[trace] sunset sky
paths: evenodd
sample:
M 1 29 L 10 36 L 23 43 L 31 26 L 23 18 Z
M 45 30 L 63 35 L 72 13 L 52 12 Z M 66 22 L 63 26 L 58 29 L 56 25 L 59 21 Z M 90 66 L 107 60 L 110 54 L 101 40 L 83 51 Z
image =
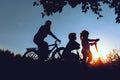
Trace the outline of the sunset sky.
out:
M 113 9 L 110 9 L 106 7 L 108 6 L 103 6 L 103 12 L 100 13 L 103 14 L 104 17 L 97 20 L 97 15 L 96 15 L 90 11 L 86 14 L 82 13 L 81 10 L 80 6 L 76 6 L 78 7 L 72 9 L 70 6 L 68 6 L 64 7 L 63 12 L 59 14 L 59 13 L 49 17 L 45 16 L 43 19 L 41 16 L 42 7 L 38 6 L 39 7 L 33 7 L 32 5 L 35 0 L 0 0 L 0 49 L 7 49 L 13 51 L 11 52 L 19 53 L 23 54 L 26 50 L 26 48 L 32 47 L 36 47 L 36 46 L 33 42 L 33 38 L 35 34 L 38 30 L 40 26 L 44 24 L 46 20 L 51 20 L 52 22 L 52 30 L 55 35 L 61 40 L 61 45 L 59 46 L 65 46 L 68 41 L 68 34 L 71 32 L 76 32 L 77 36 L 77 42 L 79 42 L 81 44 L 79 37 L 80 32 L 85 29 L 89 31 L 90 33 L 89 39 L 90 38 L 100 38 L 100 42 L 99 40 L 98 45 L 99 52 L 104 53 L 110 52 L 113 49 L 119 49 L 120 47 L 120 24 L 115 23 L 115 19 L 116 15 L 114 15 L 114 13 Z M 46 41 L 50 44 L 54 42 L 54 39 L 49 36 L 46 39 Z

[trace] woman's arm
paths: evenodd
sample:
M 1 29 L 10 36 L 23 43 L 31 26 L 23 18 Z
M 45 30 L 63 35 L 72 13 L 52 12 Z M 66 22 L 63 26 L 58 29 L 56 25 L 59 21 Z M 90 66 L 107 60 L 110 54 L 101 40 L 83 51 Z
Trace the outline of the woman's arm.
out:
M 52 33 L 52 32 L 48 33 L 55 39 L 60 42 L 62 41 L 60 40 Z

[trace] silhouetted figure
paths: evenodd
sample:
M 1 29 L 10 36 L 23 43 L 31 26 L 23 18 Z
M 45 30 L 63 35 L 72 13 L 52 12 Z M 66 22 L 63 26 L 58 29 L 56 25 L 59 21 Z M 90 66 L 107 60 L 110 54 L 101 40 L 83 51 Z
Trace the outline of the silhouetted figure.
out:
M 72 62 L 74 56 L 76 55 L 77 56 L 76 54 L 71 51 L 76 50 L 80 48 L 80 44 L 75 41 L 76 39 L 76 33 L 71 33 L 68 35 L 69 41 L 66 46 L 63 52 L 63 56 L 65 61 L 68 62 Z M 79 56 L 79 55 L 78 54 L 78 56 Z
M 42 61 L 43 62 L 46 58 L 47 60 L 48 54 L 49 56 L 49 52 L 48 43 L 43 40 L 48 36 L 46 35 L 50 35 L 55 39 L 60 42 L 61 42 L 51 31 L 51 26 L 52 22 L 49 20 L 47 20 L 44 25 L 42 25 L 34 37 L 34 40 L 33 40 L 36 44 L 38 47 L 38 54 L 40 61 Z
M 86 62 L 89 63 L 90 63 L 90 62 L 92 59 L 92 54 L 90 50 L 90 44 L 91 46 L 95 44 L 96 44 L 97 41 L 99 41 L 99 39 L 88 39 L 89 33 L 87 30 L 83 30 L 80 34 L 80 36 L 82 47 L 83 60 L 86 64 Z M 88 61 L 87 59 L 88 57 Z

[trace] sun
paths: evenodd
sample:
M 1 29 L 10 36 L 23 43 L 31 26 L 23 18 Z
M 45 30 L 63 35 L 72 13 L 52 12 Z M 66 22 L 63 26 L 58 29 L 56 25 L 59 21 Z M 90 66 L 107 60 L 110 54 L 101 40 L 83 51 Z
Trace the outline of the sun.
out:
M 109 54 L 109 49 L 107 49 L 103 46 L 101 46 L 97 45 L 98 49 L 98 52 L 95 47 L 96 46 L 91 46 L 90 49 L 92 53 L 93 57 L 92 62 L 91 60 L 91 64 L 103 64 L 107 63 L 107 57 L 108 59 L 107 55 Z
M 119 53 L 120 51 L 116 49 L 111 49 L 109 45 L 105 45 L 104 43 L 104 45 L 99 44 L 97 45 L 98 49 L 98 52 L 95 47 L 96 46 L 91 46 L 90 49 L 92 53 L 93 58 L 91 62 L 89 63 L 94 66 L 96 65 L 107 64 L 108 64 L 112 62 L 117 61 L 119 58 Z

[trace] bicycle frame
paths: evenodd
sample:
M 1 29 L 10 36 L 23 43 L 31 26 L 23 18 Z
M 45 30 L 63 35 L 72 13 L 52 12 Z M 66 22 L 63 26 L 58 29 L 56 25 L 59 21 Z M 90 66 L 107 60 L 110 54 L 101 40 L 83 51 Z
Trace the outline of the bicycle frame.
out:
M 61 50 L 64 50 L 64 47 L 58 47 L 58 44 L 56 40 L 55 43 L 50 45 L 49 44 L 49 48 L 51 46 L 53 46 L 49 53 L 50 53 L 49 56 L 51 55 L 50 59 L 51 57 L 52 59 L 55 58 L 56 53 L 58 52 L 59 56 L 62 57 L 62 55 L 60 53 Z
M 58 48 L 58 46 L 57 41 L 54 42 L 56 43 L 49 45 L 49 47 L 52 46 L 54 47 L 50 50 L 49 54 L 50 53 L 56 48 Z

